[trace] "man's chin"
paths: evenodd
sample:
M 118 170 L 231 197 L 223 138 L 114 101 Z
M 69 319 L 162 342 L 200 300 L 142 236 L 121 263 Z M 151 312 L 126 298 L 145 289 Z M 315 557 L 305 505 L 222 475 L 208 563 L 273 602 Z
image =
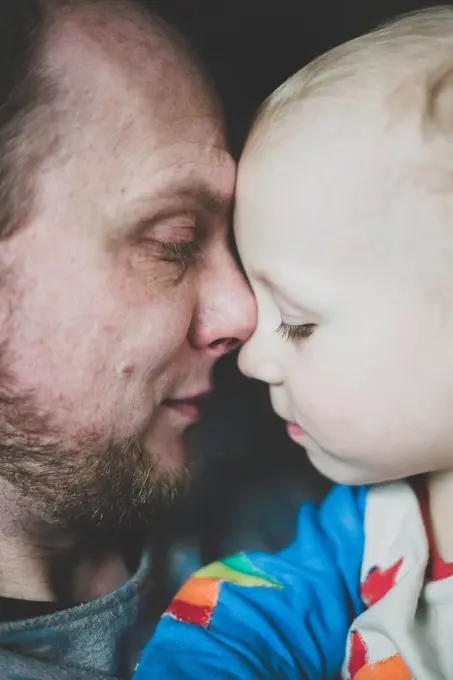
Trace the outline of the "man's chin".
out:
M 96 432 L 83 431 L 80 426 L 78 439 L 66 440 L 63 432 L 55 429 L 40 415 L 32 402 L 15 396 L 14 409 L 0 415 L 1 429 L 9 434 L 0 447 L 0 477 L 12 486 L 19 496 L 25 515 L 56 531 L 71 533 L 85 530 L 89 533 L 123 533 L 147 523 L 149 518 L 163 506 L 167 506 L 187 485 L 189 477 L 188 468 L 188 451 L 183 423 L 166 417 L 154 417 L 148 431 L 115 438 Z
M 24 507 L 28 506 L 41 528 L 63 534 L 109 538 L 143 530 L 186 488 L 189 476 L 186 463 L 186 444 L 181 436 L 158 438 L 150 437 L 144 442 L 134 438 L 111 442 L 107 445 L 95 447 L 81 443 L 78 447 L 68 451 L 62 446 L 15 450 L 14 466 L 10 471 L 0 456 L 0 475 L 11 482 L 23 499 Z
M 167 433 L 167 436 L 157 437 L 151 433 L 142 440 L 141 445 L 144 460 L 148 461 L 153 473 L 153 477 L 158 484 L 160 480 L 173 480 L 175 484 L 179 486 L 179 479 L 184 480 L 188 473 L 187 468 L 188 468 L 190 453 L 186 434 L 179 432 Z

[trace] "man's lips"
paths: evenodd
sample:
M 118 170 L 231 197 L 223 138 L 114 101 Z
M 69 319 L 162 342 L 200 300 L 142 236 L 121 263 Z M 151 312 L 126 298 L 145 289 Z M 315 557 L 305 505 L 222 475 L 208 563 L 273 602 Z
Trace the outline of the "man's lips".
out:
M 166 399 L 163 403 L 163 405 L 180 415 L 189 422 L 197 422 L 201 417 L 204 406 L 209 396 L 210 392 L 206 392 L 200 393 L 194 396 L 174 399 Z

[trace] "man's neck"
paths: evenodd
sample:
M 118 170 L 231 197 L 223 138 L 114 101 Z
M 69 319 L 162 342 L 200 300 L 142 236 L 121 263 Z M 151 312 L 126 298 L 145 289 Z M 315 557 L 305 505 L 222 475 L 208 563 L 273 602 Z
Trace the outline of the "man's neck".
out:
M 95 599 L 113 591 L 128 579 L 130 575 L 120 549 L 110 546 L 106 547 L 90 544 L 85 544 L 70 537 L 58 535 L 53 536 L 51 530 L 41 533 L 30 529 L 33 523 L 24 510 L 24 504 L 13 489 L 5 487 L 4 481 L 0 481 L 0 597 L 4 597 L 37 601 L 61 601 L 67 604 L 75 604 Z
M 436 549 L 443 561 L 450 563 L 453 562 L 453 470 L 431 473 L 427 476 L 430 517 Z

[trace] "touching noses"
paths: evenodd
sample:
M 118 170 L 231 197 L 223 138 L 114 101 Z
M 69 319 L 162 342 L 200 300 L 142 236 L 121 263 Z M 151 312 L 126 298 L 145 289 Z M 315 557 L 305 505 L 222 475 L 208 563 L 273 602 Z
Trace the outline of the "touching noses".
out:
M 215 358 L 235 349 L 248 339 L 254 330 L 256 323 L 256 303 L 252 292 L 246 280 L 237 266 L 231 254 L 227 253 L 223 262 L 214 261 L 200 282 L 199 302 L 190 335 L 191 344 L 197 349 L 208 349 Z
M 282 384 L 282 376 L 278 358 L 278 348 L 273 344 L 278 338 L 272 336 L 272 334 L 266 334 L 258 328 L 241 350 L 238 360 L 238 365 L 240 370 L 245 376 L 256 379 L 271 385 Z

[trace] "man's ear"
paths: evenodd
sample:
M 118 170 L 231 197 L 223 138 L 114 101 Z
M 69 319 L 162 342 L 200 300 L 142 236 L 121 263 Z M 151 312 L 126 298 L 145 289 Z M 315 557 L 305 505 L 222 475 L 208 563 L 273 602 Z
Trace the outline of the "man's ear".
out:
M 439 69 L 428 77 L 426 96 L 425 121 L 426 125 L 434 132 L 436 131 L 448 135 L 453 135 L 453 53 L 452 56 L 452 61 L 444 65 Z

